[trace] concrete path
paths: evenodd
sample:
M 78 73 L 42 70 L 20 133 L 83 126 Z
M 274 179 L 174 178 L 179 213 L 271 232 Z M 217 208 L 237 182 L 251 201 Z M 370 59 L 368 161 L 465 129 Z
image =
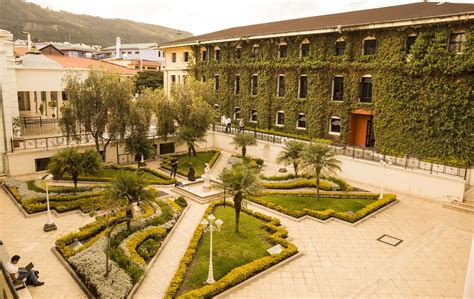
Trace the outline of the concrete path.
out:
M 195 229 L 201 220 L 207 205 L 201 205 L 188 199 L 189 206 L 188 210 L 184 215 L 173 234 L 161 253 L 155 261 L 146 277 L 135 295 L 135 298 L 162 298 L 164 295 L 178 267 L 180 261 L 186 251 Z
M 35 265 L 35 269 L 40 271 L 40 280 L 45 282 L 45 286 L 35 287 L 28 287 L 34 299 L 35 298 L 87 298 L 81 289 L 55 256 L 51 250 L 57 238 L 66 234 L 77 230 L 84 225 L 94 220 L 89 216 L 76 213 L 58 216 L 53 216 L 53 220 L 59 229 L 51 232 L 43 232 L 43 226 L 46 221 L 46 214 L 42 213 L 28 218 L 25 218 L 15 204 L 1 188 L 0 190 L 0 237 L 8 253 L 11 255 L 17 254 L 21 256 L 20 265 L 26 265 L 31 261 Z
M 353 226 L 337 222 L 321 223 L 310 219 L 299 222 L 280 216 L 282 223 L 289 231 L 290 238 L 305 255 L 230 294 L 227 298 L 313 298 L 346 297 L 410 298 L 419 296 L 432 297 L 462 297 L 464 283 L 471 242 L 474 230 L 474 216 L 442 208 L 441 204 L 399 195 L 400 202 L 357 226 Z M 395 247 L 376 240 L 385 234 L 404 240 Z M 271 212 L 249 205 L 250 208 L 266 214 L 277 215 Z M 357 186 L 369 190 L 367 186 Z

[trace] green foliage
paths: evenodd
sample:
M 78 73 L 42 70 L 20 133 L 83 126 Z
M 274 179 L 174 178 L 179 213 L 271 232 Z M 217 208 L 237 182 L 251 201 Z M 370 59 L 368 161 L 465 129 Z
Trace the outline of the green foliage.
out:
M 115 39 L 119 31 L 122 38 L 122 43 L 141 43 L 145 41 L 153 41 L 159 43 L 175 40 L 179 32 L 181 38 L 191 36 L 191 33 L 166 27 L 127 20 L 114 18 L 114 19 L 103 18 L 81 14 L 75 14 L 64 11 L 60 11 L 44 8 L 34 3 L 18 0 L 0 0 L 0 28 L 5 29 L 13 33 L 16 39 L 25 39 L 23 31 L 27 29 L 31 34 L 34 41 L 70 41 L 74 43 L 82 43 L 94 45 L 110 46 L 115 44 Z
M 197 152 L 196 156 L 191 156 L 184 154 L 177 155 L 175 154 L 163 157 L 163 160 L 160 166 L 166 169 L 171 170 L 171 160 L 174 155 L 178 158 L 178 168 L 177 173 L 186 177 L 190 166 L 193 166 L 195 173 L 195 177 L 198 178 L 202 176 L 205 167 L 205 163 L 208 163 L 211 169 L 214 164 L 220 155 L 220 151 L 211 150 L 213 151 L 205 151 Z
M 176 198 L 174 202 L 183 208 L 187 207 L 188 204 L 185 198 L 181 196 L 177 198 L 177 200 Z
M 219 100 L 220 114 L 233 115 L 235 107 L 240 107 L 243 119 L 249 120 L 251 109 L 256 109 L 258 114 L 258 131 L 292 135 L 297 134 L 307 140 L 311 138 L 329 139 L 336 144 L 349 144 L 351 112 L 357 109 L 363 109 L 374 114 L 373 125 L 376 151 L 388 154 L 407 155 L 424 159 L 436 158 L 444 163 L 454 159 L 472 163 L 474 142 L 473 88 L 474 84 L 474 26 L 469 22 L 458 21 L 452 24 L 425 25 L 416 28 L 403 27 L 396 30 L 388 29 L 344 32 L 342 36 L 346 42 L 345 55 L 334 56 L 334 43 L 341 35 L 336 33 L 320 35 L 277 38 L 248 42 L 242 41 L 216 44 L 221 48 L 221 61 L 198 61 L 192 69 L 198 79 L 203 75 L 212 79 L 216 73 L 220 76 Z M 455 54 L 446 50 L 450 32 L 465 30 L 467 34 L 466 48 L 462 54 Z M 373 103 L 359 102 L 359 88 L 360 78 L 365 75 L 372 75 L 373 89 Z M 344 101 L 332 101 L 332 83 L 334 76 L 344 76 Z M 362 55 L 363 39 L 372 34 L 377 40 L 377 53 L 371 57 Z M 308 75 L 308 95 L 306 99 L 298 99 L 298 81 L 300 75 Z M 341 117 L 341 132 L 339 136 L 328 134 L 331 116 Z M 304 37 L 310 41 L 310 57 L 299 58 L 299 46 Z M 280 74 L 285 75 L 286 92 L 284 98 L 277 97 L 277 81 Z M 295 129 L 297 113 L 305 113 L 307 129 L 303 131 Z M 277 53 L 279 41 L 288 42 L 288 58 L 279 59 Z M 406 37 L 414 32 L 418 36 L 408 55 L 404 48 Z M 250 79 L 253 74 L 258 74 L 258 95 L 250 95 Z M 285 124 L 282 128 L 276 125 L 275 116 L 279 110 L 285 111 Z M 260 58 L 250 59 L 250 52 L 254 43 L 260 44 Z M 234 94 L 234 77 L 240 75 L 241 94 Z M 234 54 L 236 45 L 242 46 L 242 58 L 236 61 Z M 210 57 L 213 57 L 213 46 L 209 46 Z M 199 53 L 199 46 L 195 46 L 195 55 Z
M 141 92 L 147 88 L 154 90 L 158 88 L 163 88 L 163 72 L 159 71 L 142 71 L 137 73 L 137 77 L 135 83 L 135 87 L 137 92 Z
M 286 182 L 277 181 L 275 182 L 262 182 L 261 184 L 264 188 L 273 189 L 291 189 L 309 187 L 316 187 L 317 185 L 316 179 L 304 178 L 296 178 L 296 179 Z M 323 180 L 320 180 L 319 185 L 319 189 L 329 191 L 333 190 L 333 186 L 327 181 Z
M 233 139 L 232 144 L 236 145 L 236 146 L 241 148 L 242 153 L 242 157 L 245 158 L 246 154 L 247 147 L 249 146 L 253 146 L 257 145 L 256 139 L 253 134 L 238 133 Z
M 279 163 L 292 164 L 295 172 L 295 175 L 298 175 L 298 167 L 301 160 L 301 154 L 303 150 L 304 146 L 303 142 L 292 140 L 290 140 L 285 142 L 285 146 L 283 150 L 281 151 L 277 157 L 277 163 Z
M 154 256 L 157 252 L 161 244 L 162 240 L 154 238 L 148 238 L 139 245 L 137 249 L 138 254 L 148 263 Z

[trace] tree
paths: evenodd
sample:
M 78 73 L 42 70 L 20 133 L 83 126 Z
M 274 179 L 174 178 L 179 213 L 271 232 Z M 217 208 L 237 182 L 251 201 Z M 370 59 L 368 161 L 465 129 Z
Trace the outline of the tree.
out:
M 104 158 L 108 144 L 113 141 L 124 141 L 130 114 L 130 106 L 132 95 L 132 81 L 127 79 L 122 78 L 118 75 L 100 70 L 95 70 L 91 69 L 88 74 L 87 78 L 83 80 L 80 75 L 76 73 L 72 73 L 65 78 L 65 90 L 68 100 L 67 104 L 60 109 L 63 116 L 59 122 L 62 130 L 66 135 L 68 139 L 72 139 L 79 142 L 84 138 L 83 134 L 91 135 L 94 140 L 96 151 L 100 154 L 100 144 L 104 145 L 102 156 Z
M 125 140 L 125 149 L 127 153 L 135 157 L 140 157 L 137 162 L 137 167 L 140 168 L 140 163 L 145 157 L 153 155 L 155 153 L 153 145 L 153 142 L 149 139 L 147 135 L 140 134 L 136 132 L 131 132 L 129 136 Z
M 235 211 L 236 220 L 235 224 L 236 224 L 235 230 L 237 234 L 239 230 L 240 213 L 242 205 L 243 196 L 247 194 L 251 194 L 259 190 L 259 185 L 257 177 L 257 174 L 254 169 L 242 163 L 243 164 L 235 164 L 230 168 L 225 168 L 218 177 L 222 181 L 222 185 L 219 185 L 219 187 L 233 194 L 233 198 Z
M 334 153 L 331 148 L 327 145 L 318 143 L 310 143 L 305 146 L 302 155 L 301 163 L 304 168 L 315 174 L 316 178 L 317 197 L 319 200 L 320 194 L 319 185 L 321 172 L 325 171 L 330 174 L 341 170 L 340 165 L 341 162 L 334 157 Z
M 162 89 L 158 89 L 154 90 L 146 89 L 142 94 L 142 96 L 149 99 L 153 104 L 153 108 L 155 116 L 156 134 L 166 140 L 168 136 L 176 132 L 175 121 L 175 113 L 173 105 L 170 99 L 166 95 Z
M 294 169 L 295 174 L 297 177 L 298 173 L 298 167 L 301 161 L 301 157 L 304 146 L 304 143 L 299 141 L 294 140 L 290 140 L 285 142 L 285 148 L 281 151 L 277 157 L 277 163 L 292 164 Z
M 177 142 L 180 143 L 184 143 L 187 145 L 188 149 L 188 155 L 191 156 L 191 154 L 196 157 L 197 153 L 197 152 L 195 148 L 195 143 L 199 142 L 204 140 L 204 138 L 199 136 L 199 135 L 195 129 L 191 127 L 184 126 L 179 129 L 177 136 Z
M 154 90 L 158 88 L 163 88 L 163 72 L 159 71 L 142 71 L 137 73 L 137 75 L 135 83 L 136 92 L 140 92 L 139 93 L 148 88 Z
M 48 165 L 48 169 L 55 179 L 61 179 L 66 173 L 70 175 L 76 189 L 79 175 L 86 175 L 95 173 L 99 171 L 101 164 L 99 155 L 93 150 L 87 150 L 82 153 L 78 152 L 76 148 L 66 148 L 52 157 Z
M 150 201 L 153 197 L 153 193 L 149 190 L 145 188 L 146 184 L 143 176 L 138 174 L 138 172 L 133 173 L 125 172 L 121 172 L 108 188 L 107 193 L 111 198 L 121 202 L 124 200 L 125 210 L 126 208 L 127 226 L 127 230 L 130 230 L 130 224 L 133 217 L 133 203 L 139 203 L 143 201 Z
M 236 145 L 236 146 L 241 148 L 242 154 L 242 158 L 244 159 L 246 154 L 247 148 L 247 146 L 252 146 L 257 145 L 257 143 L 255 138 L 252 134 L 238 133 L 233 139 L 232 144 Z

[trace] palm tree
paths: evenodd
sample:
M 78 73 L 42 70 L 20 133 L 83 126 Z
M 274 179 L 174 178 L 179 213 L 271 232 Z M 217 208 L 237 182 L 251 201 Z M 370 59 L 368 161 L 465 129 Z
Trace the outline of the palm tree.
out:
M 184 143 L 187 145 L 188 149 L 189 156 L 194 155 L 192 156 L 196 156 L 197 154 L 195 147 L 195 143 L 198 142 L 205 140 L 202 136 L 201 138 L 194 129 L 194 128 L 186 126 L 182 126 L 179 130 L 177 136 L 177 142 L 180 143 Z
M 254 169 L 249 167 L 244 164 L 235 164 L 230 168 L 225 168 L 218 177 L 222 181 L 222 185 L 218 187 L 224 189 L 234 195 L 233 198 L 236 217 L 236 223 L 235 230 L 237 234 L 239 231 L 239 227 L 240 213 L 242 206 L 242 202 L 244 194 L 251 194 L 255 192 L 259 189 L 257 174 Z
M 232 144 L 236 145 L 236 146 L 241 148 L 242 154 L 242 158 L 244 159 L 246 154 L 247 146 L 252 146 L 257 145 L 257 143 L 255 138 L 252 134 L 238 133 L 233 139 L 233 140 Z
M 108 196 L 115 200 L 120 201 L 124 200 L 123 206 L 125 205 L 127 221 L 127 230 L 130 230 L 130 224 L 133 217 L 133 211 L 132 209 L 133 203 L 139 203 L 143 201 L 150 201 L 153 197 L 153 193 L 149 190 L 145 188 L 146 184 L 144 178 L 136 173 L 125 172 L 121 172 L 108 188 L 107 193 Z
M 302 152 L 304 147 L 304 143 L 299 141 L 294 140 L 290 140 L 285 142 L 285 148 L 281 151 L 277 157 L 277 162 L 280 163 L 288 164 L 292 163 L 294 168 L 295 175 L 297 176 L 298 174 L 298 167 L 301 161 Z
M 341 170 L 340 166 L 341 162 L 334 157 L 335 155 L 331 148 L 327 145 L 322 144 L 318 143 L 310 143 L 305 146 L 302 155 L 302 159 L 301 163 L 303 167 L 315 173 L 316 177 L 317 198 L 319 199 L 320 195 L 319 189 L 320 179 L 321 172 L 324 171 L 330 174 Z
M 48 165 L 48 169 L 55 179 L 61 179 L 66 173 L 71 175 L 75 188 L 77 188 L 78 179 L 79 175 L 86 175 L 95 173 L 99 171 L 101 166 L 100 158 L 96 151 L 92 150 L 87 150 L 82 153 L 78 152 L 76 148 L 66 148 L 52 157 Z
M 137 167 L 140 168 L 140 162 L 147 156 L 154 154 L 154 150 L 151 139 L 150 141 L 146 135 L 133 132 L 125 139 L 125 149 L 127 153 L 133 156 L 139 156 L 140 158 L 137 162 Z

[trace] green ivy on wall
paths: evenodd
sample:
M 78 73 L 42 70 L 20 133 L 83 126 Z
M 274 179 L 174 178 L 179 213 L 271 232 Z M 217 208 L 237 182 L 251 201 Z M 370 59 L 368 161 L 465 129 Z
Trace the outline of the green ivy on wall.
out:
M 454 159 L 472 163 L 474 142 L 473 88 L 474 78 L 474 25 L 470 22 L 457 22 L 450 25 L 444 24 L 413 28 L 407 27 L 387 30 L 358 31 L 312 36 L 302 36 L 222 43 L 206 46 L 210 60 L 200 61 L 200 47 L 196 46 L 194 50 L 195 57 L 199 57 L 198 62 L 192 66 L 194 74 L 199 80 L 203 74 L 211 81 L 217 73 L 220 81 L 218 94 L 221 113 L 232 116 L 235 107 L 240 107 L 243 119 L 249 122 L 251 109 L 257 109 L 259 128 L 329 139 L 338 144 L 348 144 L 351 112 L 359 107 L 374 114 L 374 133 L 376 150 L 382 153 L 440 159 L 446 161 Z M 447 51 L 450 32 L 464 30 L 467 35 L 466 48 L 461 55 Z M 359 85 L 363 75 L 371 75 L 373 86 L 372 103 L 359 103 Z M 344 100 L 340 102 L 332 101 L 332 84 L 334 76 L 344 76 Z M 363 39 L 370 36 L 376 37 L 377 43 L 376 55 L 366 56 L 362 55 Z M 341 117 L 341 135 L 329 135 L 329 125 L 331 116 Z M 299 78 L 302 74 L 308 77 L 307 99 L 298 99 Z M 334 56 L 335 42 L 341 36 L 347 44 L 343 56 Z M 285 76 L 286 93 L 284 97 L 277 97 L 277 81 L 280 74 Z M 310 57 L 300 58 L 300 43 L 306 39 L 310 42 Z M 417 38 L 409 54 L 405 54 L 405 40 L 409 34 L 416 34 Z M 307 129 L 303 131 L 296 128 L 296 120 L 299 113 L 305 113 Z M 250 95 L 251 76 L 258 74 L 258 95 Z M 285 127 L 276 127 L 276 115 L 279 110 L 285 111 Z M 278 59 L 278 44 L 286 42 L 288 57 Z M 250 58 L 253 44 L 259 44 L 259 58 Z M 240 75 L 240 94 L 234 94 L 234 78 Z M 221 48 L 221 61 L 214 61 L 214 46 Z M 234 58 L 237 44 L 241 47 L 241 59 Z

